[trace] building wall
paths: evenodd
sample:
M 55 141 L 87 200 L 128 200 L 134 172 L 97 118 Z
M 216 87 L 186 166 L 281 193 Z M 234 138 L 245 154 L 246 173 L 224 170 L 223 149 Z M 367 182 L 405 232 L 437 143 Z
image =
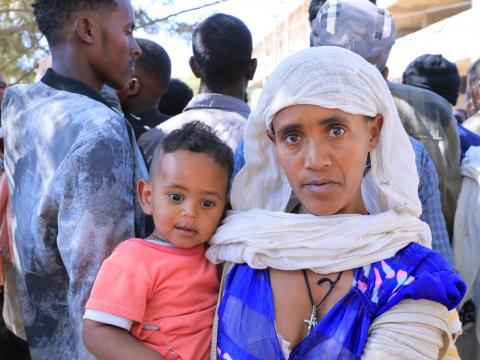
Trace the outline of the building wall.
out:
M 289 14 L 261 41 L 254 47 L 253 54 L 258 60 L 257 73 L 250 86 L 251 90 L 262 88 L 265 79 L 282 59 L 295 52 L 309 46 L 309 37 L 310 29 L 308 21 L 308 7 L 311 0 L 306 0 Z M 413 33 L 432 24 L 460 13 L 472 7 L 472 0 L 377 0 L 378 6 L 386 6 L 391 13 L 398 30 L 399 37 Z M 461 59 L 458 64 L 463 76 L 471 59 Z M 480 0 L 473 0 L 474 4 Z M 475 53 L 472 58 L 476 57 Z
M 258 63 L 255 77 L 250 87 L 251 89 L 262 88 L 264 81 L 268 75 L 281 60 L 293 53 L 309 46 L 309 38 L 310 30 L 308 20 L 308 10 L 309 0 L 306 0 L 289 14 L 280 24 L 259 43 L 253 48 L 253 56 L 257 58 Z

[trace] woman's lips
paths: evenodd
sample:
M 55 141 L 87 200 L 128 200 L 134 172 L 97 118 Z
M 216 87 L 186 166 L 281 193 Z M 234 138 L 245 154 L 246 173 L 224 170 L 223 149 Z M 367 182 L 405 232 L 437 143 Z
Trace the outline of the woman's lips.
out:
M 304 184 L 303 187 L 307 190 L 311 192 L 318 193 L 322 193 L 327 192 L 331 190 L 338 185 L 337 183 L 333 182 L 326 182 L 324 183 L 312 183 Z

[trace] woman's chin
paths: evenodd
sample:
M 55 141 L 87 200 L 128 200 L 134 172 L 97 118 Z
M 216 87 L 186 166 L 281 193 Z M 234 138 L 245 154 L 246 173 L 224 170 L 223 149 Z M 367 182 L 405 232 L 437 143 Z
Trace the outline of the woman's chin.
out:
M 318 203 L 312 204 L 311 201 L 306 201 L 302 203 L 299 209 L 299 214 L 311 214 L 317 216 L 327 216 L 345 214 L 366 214 L 367 212 L 363 203 L 363 201 L 358 203 L 352 204 L 343 204 L 338 202 L 334 203 L 324 204 L 319 205 Z
M 328 206 L 322 205 L 323 206 L 318 206 L 318 204 L 308 204 L 308 202 L 301 204 L 299 211 L 300 214 L 311 214 L 317 216 L 328 216 L 337 214 L 340 211 L 341 207 L 333 205 L 333 204 Z

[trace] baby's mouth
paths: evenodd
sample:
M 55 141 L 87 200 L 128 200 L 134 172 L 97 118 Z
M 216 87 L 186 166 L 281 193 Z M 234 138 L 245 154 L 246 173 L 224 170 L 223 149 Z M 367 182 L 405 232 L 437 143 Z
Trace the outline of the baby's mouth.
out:
M 186 226 L 174 226 L 174 229 L 184 235 L 189 236 L 193 236 L 197 234 L 197 232 L 195 228 L 194 227 Z

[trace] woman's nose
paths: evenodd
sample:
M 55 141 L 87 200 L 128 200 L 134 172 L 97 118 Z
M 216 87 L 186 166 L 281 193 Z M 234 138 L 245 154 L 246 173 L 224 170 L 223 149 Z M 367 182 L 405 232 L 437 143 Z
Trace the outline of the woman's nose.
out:
M 323 141 L 319 140 L 315 140 L 309 142 L 306 149 L 304 163 L 305 167 L 312 170 L 321 170 L 332 165 L 331 153 L 332 149 Z

